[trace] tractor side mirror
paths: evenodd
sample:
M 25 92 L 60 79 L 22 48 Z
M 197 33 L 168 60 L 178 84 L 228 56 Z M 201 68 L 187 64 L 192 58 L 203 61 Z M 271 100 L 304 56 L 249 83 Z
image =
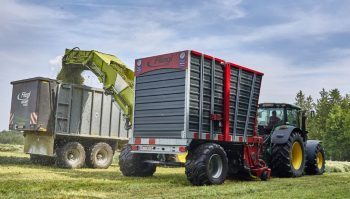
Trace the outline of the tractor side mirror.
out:
M 306 115 L 306 111 L 302 111 L 302 115 L 301 128 L 303 131 L 306 131 L 306 122 L 307 116 Z
M 311 118 L 314 118 L 315 116 L 315 111 L 313 109 L 310 113 Z

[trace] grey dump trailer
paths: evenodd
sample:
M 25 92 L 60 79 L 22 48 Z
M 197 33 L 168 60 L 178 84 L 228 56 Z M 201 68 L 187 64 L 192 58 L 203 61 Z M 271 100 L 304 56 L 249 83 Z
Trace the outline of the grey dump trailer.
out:
M 127 140 L 131 131 L 124 128 L 123 113 L 119 107 L 114 101 L 112 96 L 106 95 L 102 89 L 78 85 L 61 83 L 59 81 L 46 78 L 39 77 L 11 82 L 13 86 L 9 130 L 23 131 L 24 139 L 24 152 L 30 154 L 31 160 L 38 163 L 47 164 L 56 163 L 57 166 L 67 168 L 78 168 L 85 165 L 94 168 L 108 168 L 112 161 L 118 142 Z

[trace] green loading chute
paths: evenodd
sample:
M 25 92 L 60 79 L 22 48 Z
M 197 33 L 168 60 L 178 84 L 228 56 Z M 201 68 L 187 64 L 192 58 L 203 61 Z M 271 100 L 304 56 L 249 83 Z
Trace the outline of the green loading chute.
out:
M 77 47 L 72 49 L 66 49 L 62 61 L 62 69 L 57 78 L 62 80 L 65 82 L 82 84 L 84 80 L 81 74 L 84 70 L 90 70 L 97 76 L 100 82 L 104 84 L 104 89 L 107 94 L 113 95 L 116 102 L 124 112 L 127 122 L 126 129 L 131 127 L 134 99 L 134 72 L 130 69 L 119 59 L 115 56 L 103 53 L 93 50 L 89 51 L 81 50 Z

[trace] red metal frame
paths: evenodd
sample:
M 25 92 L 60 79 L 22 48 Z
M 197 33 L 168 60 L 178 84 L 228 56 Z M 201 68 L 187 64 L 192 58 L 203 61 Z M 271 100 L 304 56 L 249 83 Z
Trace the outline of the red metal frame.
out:
M 221 63 L 225 63 L 225 61 L 221 59 L 218 58 L 214 58 L 214 60 L 220 62 Z
M 230 100 L 230 65 L 228 64 L 225 65 L 224 84 L 224 110 L 223 125 L 224 141 L 228 142 L 230 137 L 229 134 L 229 126 Z
M 196 55 L 201 56 L 203 54 L 197 51 L 191 50 L 191 53 Z
M 232 142 L 231 137 L 229 133 L 229 122 L 230 92 L 230 72 L 231 67 L 235 67 L 246 71 L 254 73 L 258 75 L 263 75 L 263 73 L 243 66 L 231 62 L 227 62 L 224 60 L 193 50 L 191 50 L 191 54 L 197 55 L 200 56 L 204 56 L 205 58 L 214 60 L 219 62 L 225 64 L 224 75 L 224 113 L 222 118 L 223 122 L 223 135 L 222 140 L 228 142 Z M 257 138 L 257 133 L 255 129 L 253 133 L 254 141 L 252 141 L 252 139 L 248 140 L 248 143 L 253 143 L 255 142 L 255 138 Z M 210 119 L 214 120 L 218 120 L 219 116 L 215 117 L 214 116 Z M 195 134 L 195 139 L 198 139 L 199 135 L 197 133 L 197 137 Z
M 204 57 L 208 59 L 213 59 L 213 57 L 209 55 L 205 54 L 203 54 Z
M 269 178 L 272 170 L 268 168 L 263 160 L 260 158 L 261 154 L 261 148 L 263 143 L 263 139 L 260 135 L 259 137 L 255 129 L 252 137 L 248 137 L 247 142 L 244 146 L 244 158 L 245 164 L 249 167 L 252 174 L 260 178 L 265 173 L 267 178 Z M 229 128 L 229 123 L 230 101 L 230 75 L 231 67 L 235 67 L 247 71 L 252 72 L 258 75 L 263 75 L 263 73 L 232 63 L 226 63 L 225 67 L 224 82 L 225 80 L 224 87 L 224 112 L 223 125 L 224 137 L 226 142 L 230 141 Z M 243 143 L 243 139 L 239 141 Z
M 230 65 L 230 66 L 234 66 L 243 70 L 254 73 L 258 75 L 264 75 L 264 73 L 251 69 L 237 64 L 230 62 L 226 63 Z
M 203 56 L 202 55 L 206 58 L 210 59 L 214 59 L 214 60 L 219 62 L 222 63 L 226 63 L 226 61 L 222 59 L 218 58 L 215 57 L 210 55 L 204 54 L 194 50 L 191 50 L 191 53 L 199 56 Z
M 260 158 L 261 152 L 260 153 L 261 147 L 263 145 L 257 144 L 253 144 L 255 145 L 245 145 L 244 148 L 244 158 L 245 164 L 249 167 L 252 174 L 260 178 L 264 172 L 267 176 L 265 177 L 269 178 L 271 174 L 271 169 L 267 167 L 264 161 Z

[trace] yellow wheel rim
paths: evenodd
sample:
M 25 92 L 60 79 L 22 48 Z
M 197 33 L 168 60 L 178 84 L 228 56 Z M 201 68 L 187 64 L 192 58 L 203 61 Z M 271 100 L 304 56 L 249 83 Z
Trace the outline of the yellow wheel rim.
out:
M 324 162 L 323 158 L 323 154 L 320 152 L 318 152 L 316 157 L 317 161 L 317 166 L 319 170 L 321 170 L 323 166 L 323 160 Z
M 299 142 L 294 142 L 292 146 L 291 160 L 293 168 L 297 170 L 300 169 L 302 163 L 303 157 L 303 153 L 302 148 Z

